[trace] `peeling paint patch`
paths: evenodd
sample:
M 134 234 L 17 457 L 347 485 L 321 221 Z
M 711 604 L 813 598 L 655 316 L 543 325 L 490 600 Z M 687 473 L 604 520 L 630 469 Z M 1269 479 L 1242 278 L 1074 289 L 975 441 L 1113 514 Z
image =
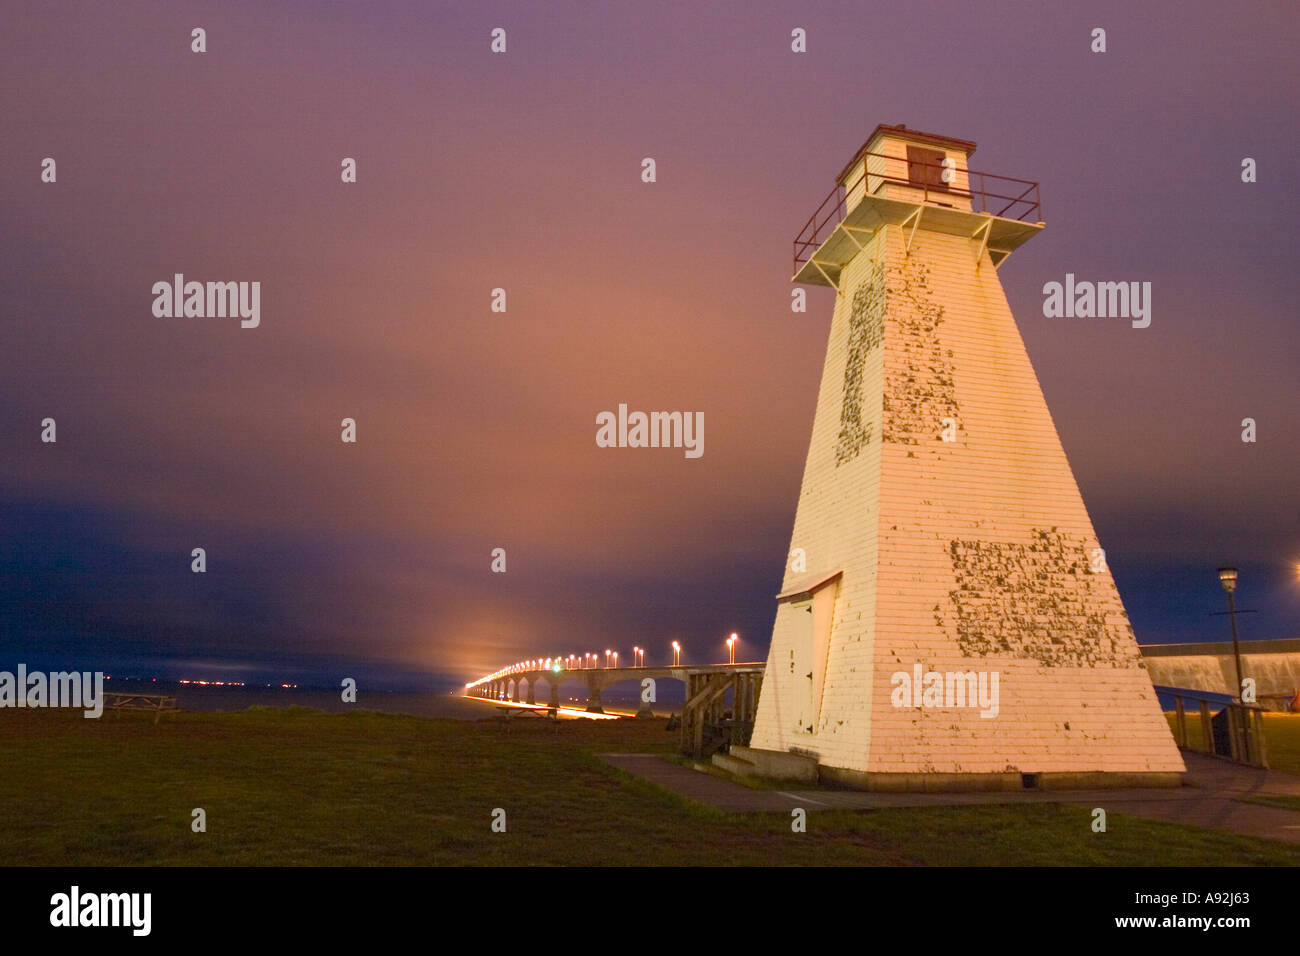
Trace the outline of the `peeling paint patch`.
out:
M 873 422 L 863 420 L 863 383 L 867 356 L 882 342 L 886 301 L 885 271 L 883 264 L 876 264 L 869 275 L 855 290 L 849 320 L 849 336 L 841 406 L 840 430 L 835 451 L 836 466 L 852 461 L 871 442 Z
M 929 267 L 905 258 L 902 265 L 891 268 L 888 287 L 890 347 L 885 372 L 882 406 L 881 441 L 909 445 L 938 440 L 943 419 L 950 418 L 960 423 L 959 408 L 956 400 L 952 351 L 945 350 L 939 338 L 939 326 L 944 322 L 944 309 L 936 300 L 929 284 Z
M 947 632 L 950 626 L 963 653 L 968 656 L 1008 655 L 1036 660 L 1047 666 L 1099 667 L 1133 667 L 1139 663 L 1133 632 L 1107 576 L 1089 573 L 1089 542 L 1082 538 L 1072 539 L 1054 529 L 1035 529 L 1027 542 L 952 539 L 948 546 L 957 587 L 950 593 L 947 609 L 935 608 L 936 625 Z

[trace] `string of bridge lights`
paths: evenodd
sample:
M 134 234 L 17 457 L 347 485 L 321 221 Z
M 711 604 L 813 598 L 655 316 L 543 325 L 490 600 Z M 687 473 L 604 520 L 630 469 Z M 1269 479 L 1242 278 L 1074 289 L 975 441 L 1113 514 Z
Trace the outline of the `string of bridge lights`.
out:
M 619 652 L 611 649 L 605 649 L 603 665 L 599 654 L 591 652 L 526 660 L 517 662 L 465 685 L 467 690 L 482 684 L 515 674 L 545 671 L 557 674 L 567 670 L 611 669 L 619 667 Z M 728 663 L 735 664 L 735 647 L 739 640 L 738 633 L 732 632 L 724 642 L 728 652 Z M 645 648 L 633 647 L 631 667 L 645 667 Z M 675 640 L 671 644 L 673 658 L 671 666 L 681 666 L 682 644 Z

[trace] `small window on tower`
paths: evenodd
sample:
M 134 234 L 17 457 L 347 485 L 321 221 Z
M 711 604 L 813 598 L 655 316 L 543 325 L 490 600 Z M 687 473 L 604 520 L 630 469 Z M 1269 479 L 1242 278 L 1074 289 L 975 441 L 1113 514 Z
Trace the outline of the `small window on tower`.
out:
M 942 165 L 945 155 L 944 151 L 929 148 L 907 145 L 908 179 L 910 183 L 926 186 L 931 189 L 947 191 L 949 187 L 942 179 Z

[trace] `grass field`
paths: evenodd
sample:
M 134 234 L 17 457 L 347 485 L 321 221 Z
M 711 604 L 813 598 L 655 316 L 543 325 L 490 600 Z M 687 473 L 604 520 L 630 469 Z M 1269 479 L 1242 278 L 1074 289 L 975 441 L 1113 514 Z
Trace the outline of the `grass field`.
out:
M 0 747 L 6 767 L 0 781 L 0 865 L 178 865 L 562 864 L 572 865 L 829 864 L 888 865 L 1183 865 L 1294 864 L 1297 851 L 1285 844 L 1111 814 L 1107 834 L 1093 833 L 1086 810 L 1048 804 L 811 813 L 807 833 L 793 833 L 785 815 L 728 816 L 696 807 L 610 768 L 593 756 L 597 751 L 672 752 L 675 740 L 660 721 L 564 721 L 554 728 L 539 720 L 463 722 L 363 712 L 332 716 L 308 709 L 252 709 L 239 713 L 182 713 L 154 727 L 146 714 L 88 720 L 64 711 L 4 711 L 0 719 Z M 206 810 L 207 833 L 191 832 L 191 810 Z M 506 810 L 507 833 L 490 831 L 493 808 Z

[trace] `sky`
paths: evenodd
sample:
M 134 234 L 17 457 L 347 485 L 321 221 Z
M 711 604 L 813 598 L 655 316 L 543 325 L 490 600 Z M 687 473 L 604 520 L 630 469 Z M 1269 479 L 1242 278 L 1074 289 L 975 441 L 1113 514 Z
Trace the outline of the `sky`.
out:
M 472 678 L 521 658 L 643 646 L 654 663 L 679 639 L 688 661 L 719 661 L 734 630 L 744 659 L 764 659 L 783 571 L 828 333 L 833 292 L 811 289 L 807 314 L 790 312 L 791 241 L 878 122 L 977 141 L 971 168 L 1040 182 L 1046 229 L 999 273 L 1140 642 L 1226 639 L 1218 564 L 1239 566 L 1242 638 L 1300 637 L 1296 244 L 1300 18 L 1293 4 L 973 3 L 210 3 L 129 1 L 6 7 L 0 29 L 3 346 L 0 365 L 0 663 L 43 659 L 193 677 L 351 672 Z M 594 416 L 617 407 L 703 411 L 705 454 L 597 448 Z M 1043 317 L 1043 284 L 1077 278 L 1152 282 L 1152 323 Z M 199 281 L 260 281 L 262 321 L 154 317 L 152 284 L 178 273 Z M 342 158 L 357 159 L 357 183 L 340 182 Z M 1257 160 L 1258 183 L 1241 182 L 1242 157 Z M 42 158 L 56 158 L 57 183 L 40 182 Z M 340 442 L 342 418 L 357 421 L 357 443 Z M 807 30 L 807 54 L 790 51 L 793 28 Z M 190 572 L 193 547 L 207 551 L 207 573 Z M 507 312 L 490 311 L 492 289 L 507 289 Z M 507 30 L 506 54 L 489 51 L 495 27 Z M 207 52 L 190 52 L 192 28 L 206 30 Z M 39 441 L 44 418 L 56 419 L 57 443 Z M 507 573 L 490 571 L 493 548 L 506 549 Z M 1106 29 L 1107 52 L 1090 52 L 1093 28 Z M 1240 441 L 1244 417 L 1257 420 L 1257 442 Z M 657 182 L 641 182 L 642 158 L 655 158 Z

